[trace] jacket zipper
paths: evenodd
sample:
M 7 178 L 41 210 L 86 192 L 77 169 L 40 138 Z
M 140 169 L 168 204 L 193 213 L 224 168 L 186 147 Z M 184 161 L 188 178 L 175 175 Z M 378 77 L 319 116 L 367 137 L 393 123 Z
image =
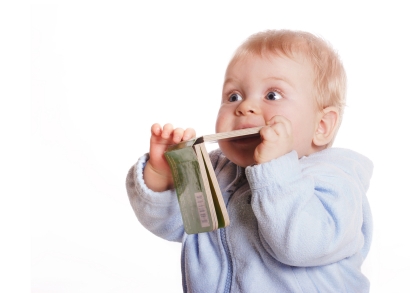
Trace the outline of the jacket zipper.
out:
M 231 289 L 232 279 L 232 269 L 233 267 L 231 255 L 229 249 L 226 238 L 226 232 L 225 228 L 222 228 L 221 231 L 221 238 L 222 242 L 228 261 L 228 269 L 227 280 L 225 286 L 224 293 L 229 293 Z
M 226 228 L 221 228 L 221 238 L 222 244 L 226 254 L 228 262 L 228 269 L 227 280 L 225 286 L 224 293 L 230 293 L 231 291 L 232 282 L 233 274 L 233 264 L 231 254 L 228 245 L 226 235 Z M 228 198 L 226 205 L 227 209 L 228 208 L 229 202 L 230 200 L 233 196 L 238 188 L 237 186 L 240 181 L 241 183 L 241 180 L 242 172 L 240 167 L 238 167 L 237 172 L 237 176 L 233 184 L 232 184 L 228 187 L 232 187 L 235 186 L 236 188 Z

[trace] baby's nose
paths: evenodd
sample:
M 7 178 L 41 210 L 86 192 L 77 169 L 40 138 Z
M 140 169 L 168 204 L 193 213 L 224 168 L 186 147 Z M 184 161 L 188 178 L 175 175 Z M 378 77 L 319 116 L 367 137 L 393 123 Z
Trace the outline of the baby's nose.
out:
M 258 103 L 253 102 L 250 100 L 243 100 L 238 106 L 235 111 L 237 115 L 244 115 L 257 114 L 260 112 L 259 109 L 259 105 L 256 104 Z

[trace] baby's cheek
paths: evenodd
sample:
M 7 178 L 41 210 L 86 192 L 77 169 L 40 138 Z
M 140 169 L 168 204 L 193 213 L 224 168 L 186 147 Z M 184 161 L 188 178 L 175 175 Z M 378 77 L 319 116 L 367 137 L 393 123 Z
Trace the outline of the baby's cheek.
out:
M 233 125 L 235 118 L 233 109 L 232 109 L 226 105 L 221 105 L 221 107 L 219 110 L 216 122 L 216 126 L 215 128 L 217 133 L 221 132 L 225 132 L 233 130 Z
M 225 141 L 219 140 L 218 143 L 219 147 L 226 156 L 226 153 L 229 153 L 229 145 L 227 141 Z
M 226 121 L 223 118 L 223 117 L 218 116 L 216 123 L 215 130 L 216 134 L 217 133 L 228 131 L 226 129 L 227 125 Z

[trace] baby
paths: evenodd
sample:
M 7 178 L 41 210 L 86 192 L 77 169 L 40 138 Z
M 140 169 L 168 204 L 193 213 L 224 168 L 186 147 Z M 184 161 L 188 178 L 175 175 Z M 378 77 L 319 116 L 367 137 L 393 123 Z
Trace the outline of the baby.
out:
M 195 137 L 194 129 L 173 128 L 171 124 L 151 126 L 150 154 L 143 155 L 127 176 L 127 190 L 131 204 L 140 222 L 153 233 L 167 240 L 182 242 L 182 285 L 185 292 L 369 292 L 369 282 L 360 269 L 370 247 L 372 232 L 372 222 L 369 204 L 366 197 L 373 166 L 369 159 L 351 150 L 331 147 L 341 122 L 345 102 L 346 80 L 343 65 L 329 44 L 310 33 L 285 30 L 270 30 L 250 36 L 237 50 L 227 68 L 223 85 L 222 100 L 216 123 L 216 133 L 264 125 L 258 137 L 219 142 L 220 149 L 213 151 L 210 155 L 230 218 L 230 226 L 212 232 L 189 235 L 185 233 L 170 170 L 163 154 L 169 145 Z

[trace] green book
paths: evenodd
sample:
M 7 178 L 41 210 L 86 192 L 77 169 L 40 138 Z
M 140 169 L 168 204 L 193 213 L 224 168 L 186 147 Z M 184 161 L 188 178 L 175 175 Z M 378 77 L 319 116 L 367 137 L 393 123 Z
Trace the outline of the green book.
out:
M 210 143 L 215 142 L 221 139 L 228 139 L 243 138 L 251 136 L 258 135 L 261 127 L 256 127 L 208 135 L 199 137 L 170 146 L 165 153 L 166 159 L 171 169 L 185 230 L 187 234 L 192 234 L 212 231 L 229 225 L 229 217 L 215 173 L 204 143 Z

